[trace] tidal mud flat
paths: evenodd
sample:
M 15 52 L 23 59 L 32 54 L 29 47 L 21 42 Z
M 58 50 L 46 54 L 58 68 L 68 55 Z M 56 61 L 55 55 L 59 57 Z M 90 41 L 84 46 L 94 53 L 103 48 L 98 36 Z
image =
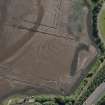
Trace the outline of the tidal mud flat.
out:
M 1 12 L 0 19 L 1 25 L 0 30 L 0 42 L 1 40 L 0 49 L 0 78 L 1 76 L 0 82 L 3 88 L 0 88 L 0 93 L 1 91 L 0 97 L 6 96 L 15 93 L 11 91 L 23 90 L 28 87 L 34 88 L 37 94 L 56 94 L 67 95 L 72 93 L 72 87 L 78 86 L 76 84 L 81 77 L 82 72 L 85 72 L 86 68 L 94 59 L 97 53 L 96 49 L 91 40 L 89 36 L 87 21 L 87 17 L 89 12 L 89 10 L 85 3 L 78 0 L 39 0 L 11 0 L 7 5 L 5 0 L 1 0 L 0 10 Z M 81 45 L 85 46 L 82 49 Z M 76 11 L 79 10 L 79 12 Z

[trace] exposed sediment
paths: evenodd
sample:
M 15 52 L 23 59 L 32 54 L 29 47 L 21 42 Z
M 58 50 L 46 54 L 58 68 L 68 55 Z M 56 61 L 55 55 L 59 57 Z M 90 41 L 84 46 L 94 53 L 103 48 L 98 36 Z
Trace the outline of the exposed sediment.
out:
M 23 90 L 28 87 L 32 87 L 38 94 L 46 94 L 44 93 L 59 94 L 66 95 L 72 92 L 72 87 L 77 86 L 77 82 L 81 79 L 82 74 L 90 63 L 95 58 L 96 54 L 96 50 L 91 41 L 89 36 L 89 32 L 87 30 L 87 22 L 84 16 L 85 11 L 89 12 L 87 7 L 80 2 L 81 10 L 82 10 L 81 15 L 84 20 L 80 26 L 85 28 L 78 29 L 79 24 L 73 24 L 74 20 L 72 19 L 73 13 L 77 11 L 69 11 L 73 8 L 75 8 L 73 1 L 67 0 L 64 1 L 60 0 L 43 0 L 45 1 L 37 0 L 24 0 L 20 1 L 16 0 L 12 1 L 7 5 L 4 3 L 2 4 L 6 6 L 1 7 L 2 14 L 2 21 L 4 21 L 1 26 L 4 31 L 1 32 L 1 35 L 3 35 L 3 39 L 1 36 L 1 40 L 4 40 L 0 46 L 1 51 L 0 54 L 0 60 L 1 64 L 0 73 L 1 78 L 8 82 L 10 88 L 8 88 L 9 92 L 7 92 L 9 95 L 15 93 L 11 91 Z M 87 56 L 81 58 L 80 53 L 85 50 Z M 88 61 L 81 67 L 82 64 L 85 58 Z M 71 30 L 76 27 L 77 34 Z M 8 73 L 3 72 L 5 66 Z M 2 46 L 4 43 L 5 47 L 3 49 Z M 74 2 L 78 4 L 78 0 Z M 24 7 L 24 8 L 21 12 L 21 8 Z M 4 93 L 4 97 L 5 96 L 8 95 Z M 79 67 L 82 70 L 78 70 Z M 77 62 L 80 58 L 79 63 Z M 4 81 L 2 79 L 0 82 Z M 72 23 L 72 25 L 68 25 Z M 5 10 L 4 12 L 3 7 Z M 87 69 L 86 72 L 87 74 Z

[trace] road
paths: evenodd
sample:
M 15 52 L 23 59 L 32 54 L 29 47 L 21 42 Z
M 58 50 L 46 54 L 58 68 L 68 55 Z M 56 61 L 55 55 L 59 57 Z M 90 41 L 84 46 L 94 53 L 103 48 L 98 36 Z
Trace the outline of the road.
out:
M 105 93 L 105 82 L 103 83 L 98 87 L 96 89 L 90 96 L 91 97 L 86 98 L 88 99 L 82 104 L 85 105 L 95 105 L 102 95 L 103 96 Z

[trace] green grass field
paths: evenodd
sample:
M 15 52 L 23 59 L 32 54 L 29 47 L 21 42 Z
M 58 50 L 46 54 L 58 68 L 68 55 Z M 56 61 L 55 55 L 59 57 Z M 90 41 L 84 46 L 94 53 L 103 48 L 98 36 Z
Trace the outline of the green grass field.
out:
M 100 12 L 99 16 L 98 20 L 99 18 L 98 22 L 98 26 L 100 34 L 100 36 L 104 42 L 105 44 L 105 4 L 102 6 L 104 6 Z

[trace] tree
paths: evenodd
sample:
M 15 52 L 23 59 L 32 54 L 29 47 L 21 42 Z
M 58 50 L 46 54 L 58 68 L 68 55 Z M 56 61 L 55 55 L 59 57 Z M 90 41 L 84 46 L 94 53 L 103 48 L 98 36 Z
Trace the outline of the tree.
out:
M 100 0 L 91 0 L 92 2 L 96 3 Z

